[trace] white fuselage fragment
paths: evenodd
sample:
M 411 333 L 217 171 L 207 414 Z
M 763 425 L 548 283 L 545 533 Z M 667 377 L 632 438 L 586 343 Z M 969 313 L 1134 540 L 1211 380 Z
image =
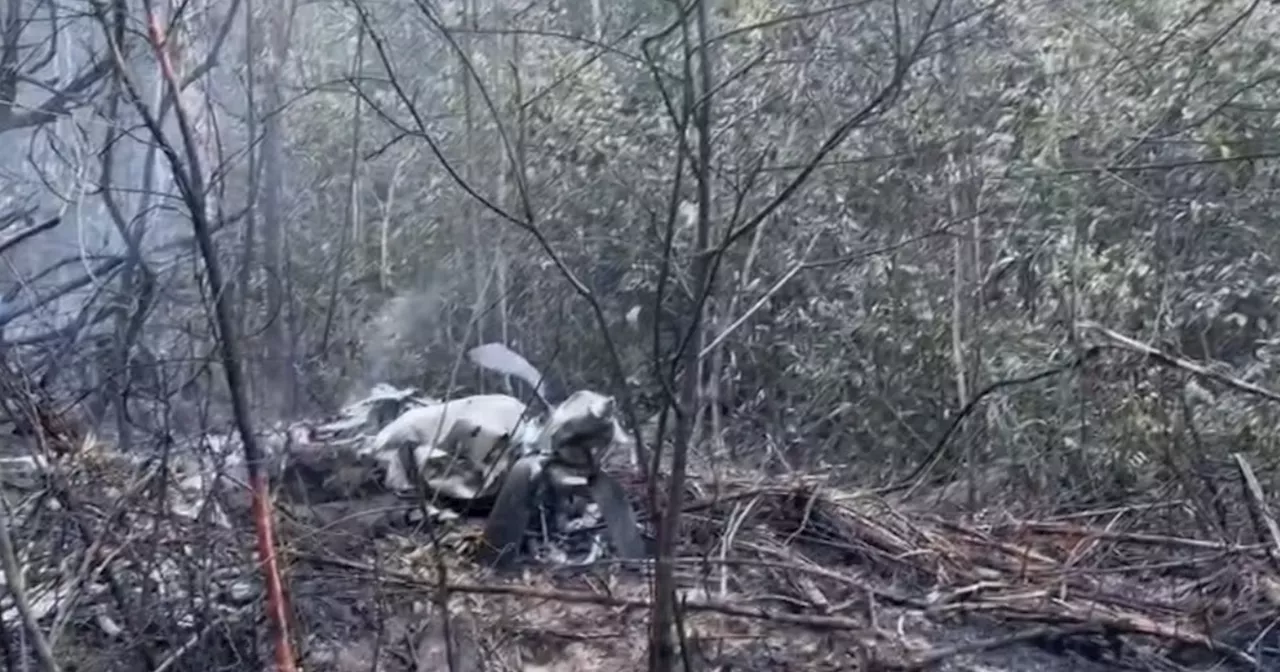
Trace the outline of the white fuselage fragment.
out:
M 460 419 L 480 429 L 479 433 L 467 439 L 470 443 L 457 452 L 474 463 L 482 464 L 499 457 L 490 453 L 496 442 L 509 436 L 513 445 L 517 447 L 536 445 L 536 439 L 541 433 L 541 424 L 534 418 L 526 417 L 526 405 L 514 397 L 500 394 L 486 394 L 459 398 L 408 410 L 391 422 L 376 435 L 369 448 L 386 469 L 386 486 L 396 490 L 406 490 L 414 487 L 399 458 L 398 448 L 407 442 L 413 445 L 414 462 L 420 472 L 432 461 L 447 460 L 454 457 L 443 450 L 440 444 Z
M 453 461 L 461 459 L 499 479 L 511 462 L 524 456 L 536 454 L 549 458 L 554 454 L 560 464 L 553 470 L 564 486 L 583 486 L 594 463 L 594 451 L 628 441 L 615 418 L 615 402 L 612 397 L 582 389 L 554 407 L 545 419 L 530 417 L 528 407 L 516 398 L 502 394 L 474 395 L 411 409 L 402 414 L 380 431 L 368 447 L 385 468 L 387 488 L 406 491 L 415 487 L 399 457 L 399 448 L 407 443 L 413 447 L 414 463 L 421 474 L 429 463 L 443 464 L 443 481 L 458 473 Z M 476 433 L 464 439 L 466 445 L 450 447 L 441 444 L 459 421 L 479 429 Z M 510 450 L 498 451 L 493 448 L 509 438 Z M 484 490 L 493 483 L 486 476 L 477 486 Z M 478 492 L 455 493 L 467 497 Z M 583 435 L 590 435 L 592 440 L 582 441 Z

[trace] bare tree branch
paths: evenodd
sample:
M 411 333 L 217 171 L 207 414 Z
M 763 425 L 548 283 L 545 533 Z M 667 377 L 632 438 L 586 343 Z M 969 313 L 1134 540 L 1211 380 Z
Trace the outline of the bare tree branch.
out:
M 91 92 L 91 88 L 102 81 L 112 68 L 108 60 L 100 60 L 62 88 L 56 91 L 38 105 L 20 112 L 14 112 L 19 106 L 13 98 L 0 99 L 0 133 L 47 124 L 60 116 L 66 115 L 77 106 L 82 105 Z
M 60 668 L 55 659 L 48 641 L 40 629 L 27 597 L 23 570 L 18 562 L 11 533 L 8 501 L 0 502 L 0 563 L 2 563 L 8 591 L 12 596 L 24 627 L 27 631 L 44 672 L 59 672 Z
M 217 329 L 220 358 L 230 396 L 233 416 L 239 433 L 250 483 L 252 514 L 267 592 L 267 613 L 274 630 L 275 665 L 282 672 L 291 672 L 297 668 L 289 636 L 288 608 L 279 571 L 264 464 L 264 457 L 256 435 L 243 381 L 239 340 L 232 331 L 231 296 L 224 290 L 224 278 L 213 240 L 214 227 L 210 222 L 196 143 L 190 120 L 178 96 L 181 89 L 166 49 L 166 39 L 150 3 L 145 1 L 149 39 L 177 117 L 187 159 L 185 163 L 147 107 L 129 73 L 104 7 L 98 5 L 98 19 L 112 48 L 117 74 L 133 105 L 168 163 L 192 221 L 193 235 L 200 251 L 213 298 L 213 320 Z
M 61 221 L 61 217 L 54 217 L 40 224 L 32 226 L 17 233 L 5 240 L 0 240 L 0 254 L 4 253 L 10 249 L 43 232 L 51 229 L 57 226 Z

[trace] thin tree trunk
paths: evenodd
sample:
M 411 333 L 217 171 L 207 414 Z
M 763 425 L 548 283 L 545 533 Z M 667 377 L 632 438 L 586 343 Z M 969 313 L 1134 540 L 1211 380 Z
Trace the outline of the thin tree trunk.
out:
M 259 133 L 258 112 L 256 98 L 256 63 L 258 58 L 256 38 L 258 34 L 254 0 L 245 0 L 245 39 L 244 62 L 246 70 L 246 126 L 249 144 L 246 149 L 249 180 L 246 216 L 241 242 L 242 249 L 238 279 L 238 307 L 236 311 L 236 333 L 242 335 L 246 333 L 247 322 L 251 309 L 253 269 L 257 232 L 257 198 L 260 184 L 259 159 L 260 151 L 256 141 Z M 246 393 L 253 398 L 254 375 L 246 374 Z
M 508 298 L 510 262 L 505 250 L 504 229 L 500 228 L 493 233 L 497 287 L 498 317 L 501 343 L 509 344 L 510 307 Z M 521 130 L 518 118 L 521 102 L 519 75 L 520 59 L 520 45 L 518 35 L 512 35 L 510 63 L 505 63 L 500 52 L 493 60 L 492 81 L 503 81 L 503 66 L 510 69 L 511 94 L 505 112 L 515 123 L 518 143 Z M 516 172 L 519 168 L 517 156 L 504 152 L 504 167 L 497 179 L 497 200 L 509 211 L 519 211 L 520 199 L 512 196 L 516 190 L 511 188 L 511 182 L 516 179 Z M 512 377 L 505 374 L 502 378 L 506 394 L 515 394 Z M 502 43 L 499 39 L 494 46 L 496 53 L 501 51 Z
M 289 360 L 290 338 L 286 306 L 285 280 L 286 226 L 283 210 L 284 173 L 282 116 L 284 99 L 283 87 L 284 67 L 289 46 L 289 24 L 292 18 L 292 2 L 267 8 L 268 39 L 265 80 L 265 105 L 267 113 L 263 126 L 262 161 L 264 172 L 262 202 L 264 251 L 263 260 L 266 273 L 266 311 L 271 320 L 266 329 L 266 357 L 265 368 L 274 384 L 273 407 L 281 414 L 293 406 L 292 367 Z
M 709 250 L 713 193 L 711 167 L 712 152 L 711 121 L 714 88 L 713 83 L 707 2 L 698 2 L 695 17 L 698 40 L 698 84 L 696 92 L 692 80 L 686 84 L 684 92 L 686 110 L 698 103 L 695 120 L 698 134 L 697 191 L 697 222 L 690 271 L 695 298 L 684 351 L 681 355 L 683 379 L 681 383 L 676 411 L 676 428 L 671 468 L 667 484 L 667 501 L 658 530 L 658 552 L 654 582 L 655 597 L 651 620 L 649 672 L 668 672 L 674 668 L 676 657 L 673 628 L 677 620 L 675 612 L 674 550 L 682 506 L 688 455 L 698 399 L 702 312 L 698 299 L 711 293 L 711 257 L 704 251 Z M 693 58 L 694 51 L 685 19 L 685 59 Z
M 340 235 L 340 240 L 331 275 L 328 302 L 321 339 L 318 350 L 322 360 L 327 360 L 331 334 L 338 307 L 338 298 L 348 250 L 353 244 L 357 249 L 361 248 L 359 204 L 359 173 L 362 123 L 361 116 L 362 98 L 358 95 L 353 95 L 353 121 L 349 156 L 346 219 Z M 365 35 L 365 22 L 358 22 L 357 46 L 351 68 L 351 76 L 358 82 L 363 74 L 363 50 Z M 361 260 L 357 257 L 356 268 L 363 266 Z
M 383 203 L 383 214 L 380 234 L 379 249 L 379 289 L 385 292 L 391 289 L 389 247 L 390 249 L 390 234 L 394 208 L 395 196 L 401 173 L 404 167 L 409 161 L 412 156 L 406 156 L 405 158 L 397 162 L 393 170 L 388 186 L 386 199 Z
M 176 151 L 165 152 L 174 179 L 191 218 L 193 234 L 203 261 L 210 293 L 213 299 L 213 315 L 218 347 L 235 421 L 240 435 L 250 487 L 259 558 L 262 562 L 270 621 L 274 627 L 275 663 L 280 672 L 291 672 L 296 669 L 288 627 L 288 608 L 274 544 L 271 512 L 263 458 L 253 427 L 250 405 L 245 397 L 241 369 L 242 363 L 239 339 L 233 333 L 230 299 L 224 291 L 224 278 L 214 243 L 205 193 L 205 185 L 195 133 L 179 96 L 179 83 L 167 54 L 160 19 L 148 11 L 148 37 L 173 99 L 186 157 L 186 167 Z M 136 89 L 125 80 L 135 107 L 146 120 L 153 139 L 166 144 L 162 129 L 143 104 Z M 117 43 L 112 50 L 122 49 Z
M 471 76 L 466 64 L 473 56 L 473 37 L 478 29 L 476 0 L 465 0 L 463 6 L 463 24 L 469 29 L 462 34 L 458 44 L 462 52 L 459 70 L 463 93 L 465 158 L 463 164 L 463 179 L 469 184 L 475 186 L 476 134 Z M 474 299 L 472 317 L 477 344 L 485 342 L 487 333 L 484 328 L 486 259 L 480 222 L 472 199 L 465 199 L 463 206 L 463 220 L 470 233 L 470 244 L 466 246 L 471 249 L 474 287 Z M 482 376 L 479 382 L 483 388 L 484 380 Z
M 968 285 L 963 240 L 959 237 L 952 239 L 952 251 L 953 271 L 951 301 L 951 346 L 957 398 L 956 408 L 962 408 L 967 405 L 969 398 L 969 390 L 967 368 L 967 359 L 964 354 L 965 326 L 967 322 L 963 297 Z M 976 505 L 976 492 L 977 470 L 970 442 L 965 442 L 966 447 L 964 461 L 967 485 L 967 502 L 970 509 Z M 956 191 L 960 186 L 955 178 L 954 160 L 951 160 L 948 181 L 949 191 L 948 200 L 950 217 L 954 219 L 959 213 Z

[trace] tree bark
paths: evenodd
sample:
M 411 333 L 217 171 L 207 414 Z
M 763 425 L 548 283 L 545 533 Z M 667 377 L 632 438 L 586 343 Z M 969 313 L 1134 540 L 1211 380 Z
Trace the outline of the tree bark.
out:
M 673 627 L 677 620 L 673 561 L 683 500 L 688 455 L 698 404 L 703 299 L 711 295 L 712 259 L 709 252 L 713 191 L 711 166 L 712 151 L 711 120 L 714 87 L 712 77 L 707 2 L 698 2 L 695 18 L 698 44 L 698 60 L 697 87 L 689 77 L 684 90 L 686 110 L 698 105 L 694 112 L 698 138 L 695 172 L 698 199 L 695 237 L 690 268 L 695 294 L 694 306 L 680 355 L 682 378 L 676 408 L 676 422 L 672 462 L 666 489 L 667 500 L 658 531 L 658 553 L 654 583 L 655 596 L 651 622 L 649 672 L 668 672 L 674 668 L 676 656 Z M 695 51 L 685 20 L 684 36 L 686 59 L 692 59 Z

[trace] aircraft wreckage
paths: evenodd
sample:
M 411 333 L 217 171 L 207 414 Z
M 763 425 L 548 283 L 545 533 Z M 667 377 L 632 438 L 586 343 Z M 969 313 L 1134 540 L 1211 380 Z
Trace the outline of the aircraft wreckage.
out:
M 602 520 L 606 535 L 587 538 L 585 557 L 575 563 L 593 562 L 608 544 L 621 559 L 642 559 L 647 551 L 633 508 L 621 483 L 601 468 L 600 459 L 608 450 L 632 444 L 619 422 L 614 398 L 589 390 L 580 390 L 560 399 L 550 392 L 544 376 L 521 356 L 500 344 L 486 344 L 469 351 L 469 358 L 480 367 L 518 378 L 531 386 L 541 408 L 533 408 L 506 394 L 484 394 L 441 400 L 378 384 L 368 397 L 347 406 L 339 418 L 322 425 L 279 430 L 281 449 L 273 471 L 284 499 L 312 503 L 376 496 L 378 490 L 416 501 L 415 514 L 433 524 L 468 515 L 486 516 L 480 561 L 507 567 L 537 540 L 545 550 L 574 537 L 581 548 L 584 530 L 595 529 Z M 562 548 L 545 555 L 567 555 Z

